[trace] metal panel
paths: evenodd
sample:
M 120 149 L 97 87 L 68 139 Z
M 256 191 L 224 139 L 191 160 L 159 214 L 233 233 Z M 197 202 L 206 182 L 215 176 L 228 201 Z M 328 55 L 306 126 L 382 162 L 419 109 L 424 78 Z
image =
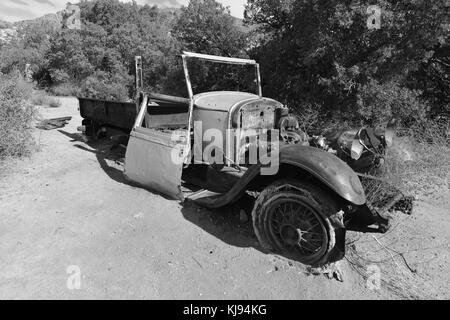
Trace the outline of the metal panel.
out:
M 219 111 L 228 112 L 236 103 L 241 102 L 245 100 L 258 98 L 258 96 L 254 94 L 242 92 L 230 91 L 216 91 L 214 92 L 209 92 L 197 94 L 194 97 L 195 110 L 196 109 L 216 110 Z
M 171 140 L 171 133 L 143 128 L 137 128 L 132 131 L 127 148 L 124 174 L 130 180 L 150 189 L 164 194 L 175 199 L 182 199 L 183 197 L 180 189 L 183 163 L 175 163 L 172 159 L 172 152 L 182 153 L 184 148 L 181 144 L 177 145 L 177 143 Z
M 240 65 L 251 65 L 255 66 L 255 79 L 257 86 L 257 95 L 262 99 L 262 89 L 260 71 L 260 67 L 258 63 L 254 60 L 237 58 L 225 57 L 194 53 L 184 51 L 182 55 L 183 66 L 187 88 L 188 89 L 189 97 L 192 101 L 194 94 L 193 90 L 186 59 L 189 58 L 195 58 L 212 62 L 219 63 L 231 64 Z
M 163 130 L 143 128 L 142 126 L 147 110 L 148 97 L 145 96 L 138 115 L 136 119 L 135 125 L 131 133 L 126 153 L 124 174 L 130 180 L 150 189 L 154 190 L 176 199 L 182 199 L 183 197 L 180 187 L 183 164 L 183 160 L 187 157 L 189 142 L 187 138 L 189 130 Z
M 80 113 L 83 118 L 87 119 L 119 128 L 130 129 L 132 128 L 136 117 L 136 108 L 134 103 L 124 102 L 118 102 L 94 99 L 82 98 L 78 98 L 80 107 Z
M 184 51 L 183 53 L 186 57 L 202 59 L 203 60 L 207 60 L 212 62 L 216 62 L 232 64 L 249 65 L 255 65 L 257 64 L 255 60 L 237 58 L 225 57 L 211 55 L 188 52 Z

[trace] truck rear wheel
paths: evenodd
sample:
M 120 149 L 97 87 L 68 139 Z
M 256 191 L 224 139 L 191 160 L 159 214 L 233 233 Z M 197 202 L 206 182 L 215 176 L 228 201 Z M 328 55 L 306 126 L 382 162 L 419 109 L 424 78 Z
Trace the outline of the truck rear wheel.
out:
M 287 257 L 309 265 L 318 266 L 341 259 L 344 255 L 345 241 L 345 229 L 342 219 L 342 214 L 335 199 L 315 186 L 291 180 L 279 180 L 262 191 L 255 203 L 252 213 L 254 230 L 261 245 L 268 250 L 281 253 Z

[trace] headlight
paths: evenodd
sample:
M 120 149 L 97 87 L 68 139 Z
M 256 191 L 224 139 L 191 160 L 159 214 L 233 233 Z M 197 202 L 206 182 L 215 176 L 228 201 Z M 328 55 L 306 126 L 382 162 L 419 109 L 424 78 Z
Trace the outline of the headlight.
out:
M 391 147 L 393 143 L 394 135 L 395 137 L 396 125 L 396 119 L 391 119 L 388 123 L 386 127 L 384 136 L 386 145 L 387 147 Z
M 351 158 L 355 160 L 358 160 L 361 156 L 364 149 L 364 148 L 361 144 L 358 139 L 354 139 L 351 146 Z

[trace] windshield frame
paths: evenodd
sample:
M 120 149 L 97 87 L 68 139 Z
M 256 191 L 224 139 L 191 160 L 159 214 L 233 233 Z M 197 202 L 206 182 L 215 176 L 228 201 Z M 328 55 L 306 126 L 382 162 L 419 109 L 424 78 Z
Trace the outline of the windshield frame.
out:
M 189 99 L 193 99 L 194 95 L 190 78 L 189 74 L 189 70 L 187 64 L 187 58 L 193 58 L 217 63 L 237 65 L 250 65 L 255 66 L 255 77 L 257 90 L 257 94 L 261 99 L 262 97 L 261 79 L 260 72 L 260 68 L 259 64 L 255 60 L 238 58 L 226 57 L 196 53 L 184 51 L 181 56 L 183 61 L 183 66 L 185 78 L 189 96 Z

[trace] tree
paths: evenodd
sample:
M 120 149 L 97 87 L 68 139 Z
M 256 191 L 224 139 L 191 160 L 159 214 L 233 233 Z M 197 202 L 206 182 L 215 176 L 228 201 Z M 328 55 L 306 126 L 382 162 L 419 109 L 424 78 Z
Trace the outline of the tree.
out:
M 448 6 L 445 1 L 405 0 L 400 1 L 386 0 L 378 1 L 377 5 L 381 8 L 381 29 L 369 28 L 367 24 L 369 17 L 368 8 L 372 1 L 355 1 L 319 0 L 303 1 L 249 0 L 246 10 L 246 23 L 257 25 L 265 34 L 250 54 L 262 63 L 264 87 L 265 93 L 300 109 L 302 104 L 318 104 L 322 106 L 323 114 L 352 120 L 365 119 L 367 110 L 360 112 L 360 97 L 373 95 L 373 91 L 366 95 L 362 90 L 368 90 L 368 84 L 381 84 L 373 88 L 383 88 L 384 83 L 390 83 L 400 88 L 415 89 L 407 80 L 409 75 L 420 67 L 422 63 L 432 57 L 435 46 L 444 44 L 449 31 L 448 16 Z
M 173 37 L 168 37 L 175 16 L 171 10 L 161 10 L 154 6 L 139 6 L 135 3 L 123 3 L 117 0 L 95 0 L 80 3 L 82 26 L 82 30 L 60 30 L 51 40 L 51 45 L 47 55 L 49 59 L 47 67 L 47 76 L 41 78 L 50 79 L 50 85 L 58 84 L 62 80 L 71 82 L 76 86 L 82 88 L 82 94 L 99 98 L 111 99 L 112 97 L 123 100 L 134 96 L 134 59 L 137 54 L 144 57 L 144 82 L 147 87 L 152 90 L 163 87 L 167 78 L 167 64 L 171 64 L 170 57 L 175 55 L 176 41 Z
M 231 16 L 228 8 L 226 8 L 221 4 L 214 0 L 191 0 L 188 6 L 183 8 L 178 20 L 174 27 L 173 33 L 178 40 L 182 42 L 186 49 L 202 53 L 226 56 L 246 56 L 244 49 L 245 47 L 245 36 L 235 23 L 235 19 Z
M 0 54 L 0 71 L 4 73 L 10 73 L 14 68 L 24 72 L 26 64 L 30 64 L 33 65 L 35 70 L 41 68 L 47 63 L 46 55 L 50 46 L 50 39 L 55 33 L 58 27 L 57 21 L 43 18 L 35 20 L 20 23 L 17 28 L 17 33 L 11 41 L 1 47 Z
M 89 59 L 89 55 L 86 54 L 85 50 L 91 52 L 96 51 L 95 48 L 86 48 L 84 45 L 83 31 L 70 30 L 66 29 L 60 31 L 56 37 L 52 41 L 50 52 L 48 56 L 49 60 L 48 69 L 50 73 L 54 70 L 64 70 L 69 75 L 70 79 L 76 83 L 78 83 L 83 79 L 87 77 L 95 71 L 95 65 Z M 101 60 L 101 57 L 95 58 Z M 93 54 L 91 58 L 95 57 Z
M 172 33 L 181 44 L 185 50 L 200 53 L 233 57 L 248 57 L 245 50 L 246 46 L 246 33 L 239 26 L 239 22 L 230 15 L 229 9 L 214 0 L 191 0 L 188 6 L 183 8 L 174 26 Z M 242 67 L 218 65 L 219 64 L 191 62 L 190 69 L 196 71 L 191 77 L 194 92 L 203 92 L 211 90 L 222 90 L 226 89 L 233 90 L 251 91 L 255 92 L 253 83 L 249 83 L 249 78 L 248 70 Z
M 13 26 L 13 24 L 9 22 L 0 20 L 0 29 L 5 29 L 12 28 Z

